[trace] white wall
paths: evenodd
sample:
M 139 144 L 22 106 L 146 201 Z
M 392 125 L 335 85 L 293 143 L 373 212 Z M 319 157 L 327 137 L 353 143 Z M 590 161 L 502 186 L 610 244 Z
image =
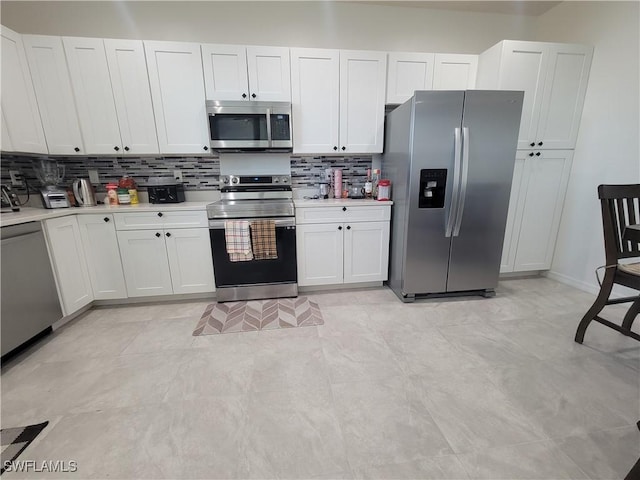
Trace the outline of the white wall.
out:
M 640 4 L 636 2 L 564 2 L 538 18 L 537 37 L 541 40 L 590 44 L 595 47 L 593 60 L 571 175 L 552 268 L 550 275 L 589 291 L 598 292 L 593 270 L 605 262 L 601 218 L 597 196 L 597 185 L 605 183 L 640 183 L 640 76 L 639 72 L 640 50 Z
M 2 24 L 20 33 L 184 41 L 212 43 L 275 45 L 304 47 L 464 53 L 478 53 L 503 39 L 532 39 L 535 17 L 497 14 L 483 14 L 419 8 L 361 4 L 350 2 L 248 2 L 186 1 L 176 2 L 154 1 L 126 2 L 65 2 L 49 1 L 39 2 L 21 1 L 15 2 L 3 0 L 0 4 Z

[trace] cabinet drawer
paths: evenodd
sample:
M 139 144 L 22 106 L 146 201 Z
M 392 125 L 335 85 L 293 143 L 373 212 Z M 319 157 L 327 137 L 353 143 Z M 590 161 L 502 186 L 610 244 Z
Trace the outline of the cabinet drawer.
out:
M 373 205 L 371 206 L 338 206 L 316 207 L 300 207 L 296 208 L 296 224 L 321 223 L 346 222 L 375 221 L 388 221 L 390 218 L 390 205 Z
M 164 211 L 160 209 L 156 211 L 129 213 L 115 213 L 114 217 L 117 230 L 134 230 L 145 229 L 168 228 L 185 228 L 208 227 L 208 221 L 206 211 Z

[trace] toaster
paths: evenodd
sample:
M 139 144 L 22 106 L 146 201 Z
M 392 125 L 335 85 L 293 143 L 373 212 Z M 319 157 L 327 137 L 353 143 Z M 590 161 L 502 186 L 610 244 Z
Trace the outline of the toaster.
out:
M 185 201 L 184 185 L 180 183 L 173 184 L 148 185 L 147 187 L 149 202 L 153 204 L 180 203 Z

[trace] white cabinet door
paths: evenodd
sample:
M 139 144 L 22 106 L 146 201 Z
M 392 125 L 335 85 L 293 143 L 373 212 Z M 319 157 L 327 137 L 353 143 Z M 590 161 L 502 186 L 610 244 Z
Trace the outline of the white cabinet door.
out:
M 586 91 L 593 50 L 590 46 L 574 45 L 551 44 L 548 49 L 547 71 L 542 98 L 541 109 L 537 129 L 536 144 L 545 149 L 570 149 L 575 147 Z
M 48 245 L 55 275 L 64 315 L 70 315 L 91 302 L 93 298 L 92 290 L 80 232 L 76 215 L 47 220 L 44 222 Z
M 81 128 L 87 154 L 114 154 L 122 151 L 122 144 L 105 50 L 103 40 L 98 38 L 62 37 Z
M 173 294 L 169 265 L 166 250 L 163 230 L 141 230 L 117 231 L 118 242 L 126 281 L 128 297 L 134 297 Z
M 159 153 L 158 142 L 145 56 L 142 41 L 134 40 L 117 40 L 105 39 L 104 43 L 120 132 L 124 153 L 136 155 Z
M 523 178 L 521 186 L 522 192 L 519 200 L 522 204 L 522 212 L 517 243 L 517 251 L 514 262 L 514 271 L 546 270 L 551 267 L 571 166 L 573 151 L 563 150 L 556 151 L 542 151 L 540 156 L 526 157 Z
M 94 297 L 96 299 L 119 299 L 127 297 L 126 287 L 113 216 L 109 214 L 100 215 L 96 214 L 78 215 L 78 221 Z
M 204 154 L 209 152 L 209 142 L 208 121 L 205 108 L 205 96 L 201 52 L 199 44 L 189 43 L 146 41 L 144 43 L 160 150 L 161 153 L 178 154 Z
M 23 35 L 25 50 L 40 112 L 46 140 L 50 154 L 86 154 L 83 143 L 70 79 L 61 38 L 53 36 L 29 35 Z
M 240 101 L 249 99 L 246 50 L 245 46 L 233 45 L 223 45 L 203 44 L 201 47 L 207 100 L 231 100 Z
M 214 292 L 215 288 L 212 255 L 209 232 L 209 228 L 195 228 L 191 229 L 177 229 L 165 230 L 165 239 L 173 289 L 174 294 Z
M 298 285 L 303 286 L 334 284 L 343 284 L 343 236 L 344 226 L 340 224 L 309 224 L 307 225 L 298 225 L 296 231 L 298 275 Z
M 396 52 L 388 54 L 388 68 L 387 77 L 386 100 L 386 104 L 401 104 L 411 98 L 416 90 L 431 90 L 433 86 L 434 62 L 434 54 L 430 53 L 405 53 Z
M 293 135 L 293 153 L 336 153 L 338 149 L 339 123 L 339 50 L 305 49 L 291 49 L 291 80 Z
M 289 48 L 283 47 L 247 47 L 247 62 L 249 85 L 249 99 L 259 101 L 278 101 L 291 102 L 291 74 Z
M 3 135 L 2 150 L 7 151 L 14 151 L 32 153 L 48 153 L 39 110 L 22 40 L 20 35 L 4 26 L 0 26 L 1 42 L 1 80 L 2 90 L 1 103 L 3 126 Z
M 516 156 L 507 217 L 501 262 L 500 273 L 513 272 L 519 232 L 522 216 L 522 204 L 519 200 L 523 193 L 522 184 L 524 173 L 525 162 L 531 152 L 525 151 L 517 151 Z
M 340 51 L 340 152 L 345 154 L 362 153 L 382 153 L 383 148 L 385 99 L 386 54 L 381 52 L 363 51 Z
M 478 55 L 450 54 L 435 54 L 434 67 L 433 90 L 462 90 L 475 88 L 478 63 Z
M 363 222 L 361 223 L 347 223 L 344 230 L 344 283 L 352 283 L 388 280 L 388 260 L 390 227 L 389 222 Z
M 7 125 L 4 114 L 0 106 L 0 110 L 2 122 L 0 126 L 1 130 L 0 142 L 0 151 L 4 151 L 9 152 L 14 151 L 13 145 L 9 136 Z

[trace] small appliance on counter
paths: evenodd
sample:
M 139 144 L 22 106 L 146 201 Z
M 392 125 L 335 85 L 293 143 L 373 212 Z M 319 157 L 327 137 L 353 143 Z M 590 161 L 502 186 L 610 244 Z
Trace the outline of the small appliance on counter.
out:
M 153 204 L 180 203 L 185 201 L 184 185 L 169 177 L 150 177 L 147 182 L 147 187 L 149 202 Z
M 79 206 L 83 207 L 96 206 L 97 204 L 94 189 L 92 183 L 87 179 L 82 178 L 76 179 L 73 183 L 73 191 L 77 202 Z
M 3 213 L 8 212 L 16 212 L 20 211 L 20 205 L 17 198 L 16 194 L 12 191 L 10 187 L 6 185 L 0 185 L 1 210 Z
M 40 191 L 44 207 L 49 209 L 56 208 L 66 208 L 70 206 L 67 194 L 64 188 L 57 186 L 61 183 L 64 176 L 64 166 L 58 164 L 56 161 L 48 159 L 42 159 L 34 163 L 33 167 L 37 178 L 42 183 L 42 187 Z

